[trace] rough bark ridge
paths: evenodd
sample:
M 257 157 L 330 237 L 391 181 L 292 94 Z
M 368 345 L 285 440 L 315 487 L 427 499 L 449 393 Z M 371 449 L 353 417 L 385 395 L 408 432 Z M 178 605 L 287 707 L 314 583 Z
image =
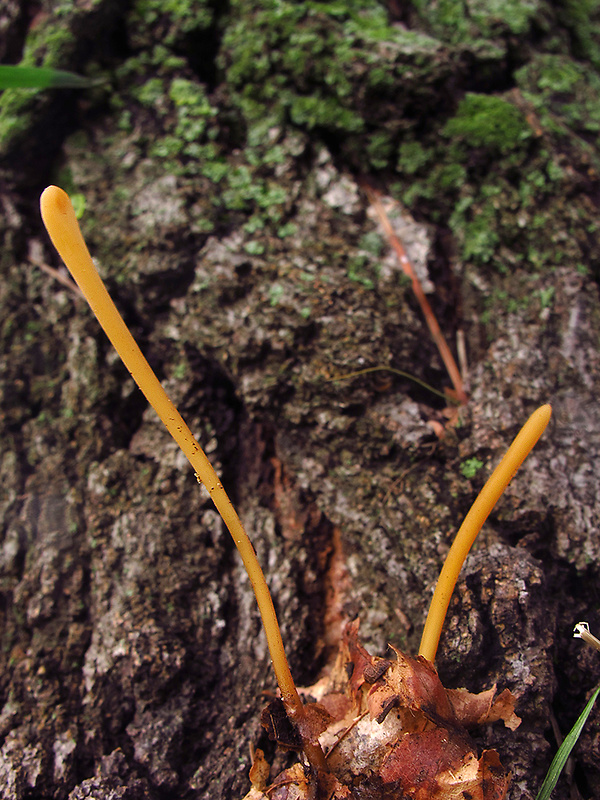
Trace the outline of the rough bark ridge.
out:
M 274 683 L 250 588 L 219 520 L 175 447 L 150 413 L 82 302 L 38 265 L 59 267 L 39 221 L 38 196 L 49 181 L 85 198 L 84 233 L 118 304 L 171 395 L 221 471 L 252 537 L 276 599 L 294 675 L 309 684 L 330 656 L 343 619 L 359 614 L 365 644 L 383 656 L 387 642 L 410 652 L 416 649 L 434 580 L 453 534 L 485 478 L 531 409 L 552 401 L 555 421 L 489 521 L 453 601 L 437 664 L 444 683 L 480 691 L 495 682 L 519 696 L 519 731 L 484 730 L 479 745 L 494 745 L 513 770 L 512 799 L 534 797 L 552 754 L 551 714 L 565 732 L 600 676 L 598 660 L 570 638 L 573 623 L 586 618 L 598 632 L 600 473 L 598 239 L 599 17 L 595 2 L 307 1 L 21 0 L 0 8 L 0 59 L 76 70 L 106 81 L 90 91 L 4 91 L 0 97 L 0 263 L 0 577 L 0 796 L 8 798 L 236 798 L 248 791 L 249 742 L 266 747 L 258 713 Z M 429 423 L 442 420 L 442 400 L 407 380 L 375 374 L 337 382 L 332 377 L 377 364 L 408 371 L 441 390 L 447 380 L 406 282 L 367 208 L 363 179 L 403 205 L 399 224 L 410 254 L 436 286 L 431 298 L 448 338 L 464 330 L 469 357 L 471 401 L 440 439 Z M 600 793 L 597 718 L 590 720 L 577 751 L 579 788 L 585 798 Z

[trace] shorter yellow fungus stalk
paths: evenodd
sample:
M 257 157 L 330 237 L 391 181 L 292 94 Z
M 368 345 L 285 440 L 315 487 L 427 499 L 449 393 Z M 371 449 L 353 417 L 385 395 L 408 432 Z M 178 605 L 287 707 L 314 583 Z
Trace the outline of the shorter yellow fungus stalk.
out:
M 303 749 L 312 767 L 317 771 L 327 769 L 323 753 L 318 743 L 309 740 L 303 736 L 304 707 L 296 689 L 287 660 L 271 596 L 263 573 L 250 540 L 229 498 L 209 460 L 158 380 L 115 306 L 94 265 L 81 233 L 70 198 L 63 190 L 51 185 L 43 191 L 40 202 L 42 218 L 53 243 L 85 297 L 103 329 L 135 381 L 194 468 L 197 479 L 204 484 L 235 543 L 251 582 L 262 619 L 273 666 L 287 713 L 296 722 L 303 741 Z
M 426 621 L 418 654 L 433 662 L 435 658 L 442 628 L 452 593 L 465 559 L 490 512 L 510 481 L 545 429 L 551 417 L 551 406 L 547 404 L 537 409 L 529 418 L 514 440 L 509 449 L 484 486 L 467 515 L 457 534 L 453 544 L 448 554 L 437 583 Z

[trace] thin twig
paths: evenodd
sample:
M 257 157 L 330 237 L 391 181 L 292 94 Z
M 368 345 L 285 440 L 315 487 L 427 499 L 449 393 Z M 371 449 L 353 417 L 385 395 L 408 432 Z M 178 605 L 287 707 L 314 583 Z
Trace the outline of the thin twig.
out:
M 67 288 L 76 299 L 85 300 L 85 297 L 75 282 L 73 281 L 61 271 L 52 267 L 44 262 L 30 257 L 30 263 L 39 268 L 47 274 Z
M 390 243 L 397 255 L 404 273 L 411 279 L 413 291 L 421 308 L 430 331 L 454 387 L 458 401 L 462 404 L 466 403 L 468 399 L 463 385 L 463 381 L 455 360 L 445 340 L 439 325 L 431 307 L 426 297 L 420 282 L 401 242 L 395 233 L 386 212 L 377 196 L 370 188 L 366 187 L 367 195 L 381 223 Z

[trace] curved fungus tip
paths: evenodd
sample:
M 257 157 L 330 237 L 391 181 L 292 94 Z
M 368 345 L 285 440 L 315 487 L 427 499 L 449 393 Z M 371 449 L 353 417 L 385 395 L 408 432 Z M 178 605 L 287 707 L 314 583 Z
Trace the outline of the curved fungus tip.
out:
M 480 492 L 464 520 L 448 553 L 436 585 L 423 632 L 419 653 L 431 662 L 435 660 L 440 637 L 450 600 L 462 566 L 478 534 L 492 509 L 514 475 L 545 429 L 551 417 L 552 410 L 550 404 L 545 404 L 533 412 Z

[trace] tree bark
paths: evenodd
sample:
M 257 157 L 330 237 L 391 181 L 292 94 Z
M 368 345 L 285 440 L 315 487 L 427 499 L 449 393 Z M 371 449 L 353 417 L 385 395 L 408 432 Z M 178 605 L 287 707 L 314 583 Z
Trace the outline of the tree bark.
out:
M 1 186 L 0 511 L 2 521 L 0 633 L 0 795 L 7 798 L 237 798 L 247 792 L 251 744 L 274 752 L 260 726 L 260 709 L 276 688 L 251 588 L 211 502 L 116 357 L 83 301 L 46 268 L 62 269 L 38 218 L 38 194 L 52 181 L 86 202 L 81 227 L 110 291 L 146 355 L 222 477 L 249 531 L 273 594 L 294 675 L 300 684 L 311 683 L 332 658 L 343 622 L 360 615 L 364 644 L 384 656 L 387 643 L 415 653 L 441 561 L 472 500 L 531 410 L 552 402 L 554 421 L 490 518 L 467 564 L 451 605 L 437 663 L 443 682 L 477 691 L 496 683 L 518 695 L 522 726 L 514 733 L 495 726 L 480 732 L 481 746 L 495 746 L 514 773 L 510 798 L 534 798 L 555 750 L 551 717 L 566 734 L 600 676 L 598 659 L 570 634 L 583 618 L 598 633 L 600 417 L 598 413 L 600 305 L 598 295 L 598 18 L 584 4 L 510 3 L 449 4 L 190 0 L 186 3 L 24 0 L 0 10 L 0 58 L 73 70 L 104 81 L 88 90 L 6 90 L 0 97 Z M 362 191 L 366 183 L 380 191 L 409 256 L 429 283 L 428 296 L 453 352 L 459 332 L 467 341 L 469 401 L 452 417 L 442 396 L 392 371 L 344 377 L 373 366 L 403 370 L 442 392 L 450 384 L 414 297 Z M 598 795 L 597 718 L 590 718 L 577 749 L 581 795 Z M 569 796 L 563 781 L 553 797 Z

